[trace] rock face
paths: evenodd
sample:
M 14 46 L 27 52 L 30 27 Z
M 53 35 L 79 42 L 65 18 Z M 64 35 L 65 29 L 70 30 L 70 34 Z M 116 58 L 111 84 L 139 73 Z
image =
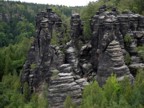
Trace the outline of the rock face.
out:
M 125 76 L 126 77 L 128 77 L 132 82 L 134 79 L 132 75 L 131 76 L 129 69 L 125 64 L 123 55 L 122 50 L 118 41 L 113 40 L 108 46 L 106 50 L 103 54 L 100 55 L 99 60 L 97 75 L 97 80 L 101 86 L 102 85 L 103 85 L 109 76 L 111 76 L 112 73 L 116 75 L 118 80 L 119 81 L 123 80 Z
M 76 13 L 71 16 L 70 25 L 71 23 L 71 32 L 70 34 L 71 40 L 64 45 L 63 44 L 63 36 L 64 31 L 62 28 L 64 27 L 62 21 L 59 16 L 50 9 L 47 9 L 47 12 L 41 12 L 37 14 L 36 21 L 36 36 L 32 45 L 29 51 L 27 59 L 23 67 L 23 70 L 21 78 L 22 88 L 24 83 L 28 83 L 29 87 L 31 93 L 38 91 L 41 83 L 45 81 L 48 85 L 48 102 L 50 108 L 64 108 L 64 102 L 67 96 L 71 96 L 72 100 L 77 104 L 80 104 L 81 100 L 82 92 L 84 86 L 89 84 L 88 82 L 96 79 L 101 86 L 106 82 L 107 78 L 113 74 L 115 74 L 119 82 L 125 78 L 123 77 L 128 77 L 132 83 L 134 80 L 135 73 L 138 68 L 144 68 L 144 60 L 140 57 L 136 48 L 144 45 L 144 17 L 140 15 L 134 14 L 130 12 L 123 12 L 121 15 L 114 7 L 111 12 L 106 11 L 107 7 L 105 5 L 100 7 L 98 12 L 92 17 L 90 22 L 91 28 L 92 33 L 91 40 L 86 43 L 83 37 L 83 25 L 79 14 Z M 57 41 L 59 46 L 55 45 L 51 45 L 51 40 L 53 36 L 56 36 L 58 41 Z M 130 63 L 126 64 L 124 59 L 126 54 L 130 54 Z M 66 50 L 61 50 L 64 48 Z
M 51 75 L 50 69 L 59 65 L 63 63 L 63 58 L 64 58 L 62 53 L 61 52 L 58 47 L 51 46 L 50 44 L 52 36 L 52 28 L 56 26 L 57 28 L 57 24 L 61 24 L 61 20 L 59 16 L 50 9 L 47 9 L 47 12 L 42 12 L 37 15 L 36 20 L 36 37 L 32 45 L 27 58 L 27 61 L 26 61 L 24 66 L 21 80 L 22 84 L 27 81 L 33 91 L 34 90 L 35 90 L 41 81 L 46 80 L 48 83 Z M 32 81 L 29 81 L 30 80 Z
M 143 23 L 141 25 L 140 22 L 143 22 L 142 19 L 143 17 L 137 14 L 134 14 L 130 12 L 123 12 L 121 15 L 114 7 L 111 12 L 105 11 L 108 9 L 107 8 L 104 4 L 99 10 L 92 18 L 91 20 L 91 24 L 92 34 L 93 34 L 91 42 L 92 48 L 92 56 L 91 54 L 92 59 L 91 62 L 93 66 L 94 71 L 96 71 L 97 75 L 96 79 L 97 79 L 100 85 L 103 85 L 108 77 L 113 73 L 116 74 L 117 78 L 119 79 L 123 79 L 122 77 L 126 76 L 130 78 L 131 82 L 134 79 L 130 71 L 133 66 L 138 68 L 138 66 L 142 68 L 143 60 L 142 62 L 136 50 L 137 46 L 143 46 L 144 42 L 142 42 L 143 38 Z M 129 65 L 130 69 L 125 65 L 124 58 L 125 52 L 129 53 L 130 57 L 132 61 Z M 138 37 L 142 37 L 140 38 L 138 40 Z M 139 45 L 138 43 L 139 40 Z
M 80 44 L 78 44 L 80 40 L 83 40 L 83 36 L 82 38 L 83 32 L 83 26 L 82 22 L 80 18 L 80 15 L 77 13 L 73 14 L 72 14 L 70 23 L 71 25 L 71 37 L 72 41 L 77 49 L 78 47 L 79 49 L 78 45 Z
M 64 102 L 67 96 L 69 95 L 76 104 L 80 104 L 82 92 L 83 87 L 88 84 L 87 80 L 85 78 L 81 78 L 78 74 L 76 75 L 79 71 L 78 66 L 78 62 L 77 55 L 78 55 L 76 44 L 76 37 L 79 37 L 80 33 L 76 33 L 79 32 L 77 28 L 73 31 L 74 33 L 72 36 L 72 42 L 67 43 L 66 47 L 65 45 L 66 51 L 62 52 L 60 47 L 58 46 L 53 46 L 50 44 L 53 33 L 52 31 L 54 30 L 60 35 L 57 35 L 59 45 L 62 45 L 62 39 L 61 41 L 63 31 L 59 29 L 62 27 L 62 22 L 59 16 L 50 9 L 47 9 L 47 12 L 42 12 L 37 15 L 36 20 L 36 33 L 37 33 L 34 41 L 29 51 L 27 59 L 24 65 L 22 74 L 21 78 L 22 88 L 23 90 L 23 87 L 24 83 L 28 83 L 30 91 L 30 93 L 39 91 L 41 86 L 40 86 L 42 82 L 46 82 L 48 85 L 48 97 L 49 107 L 54 108 L 63 108 L 64 106 Z M 77 26 L 79 28 L 80 24 L 78 19 L 73 25 L 73 26 Z M 76 19 L 74 18 L 80 18 L 76 15 L 77 17 L 74 14 L 73 19 L 74 20 Z
M 83 37 L 81 36 L 83 35 L 82 32 L 83 30 L 82 25 L 83 27 L 82 22 L 80 18 L 80 15 L 77 13 L 73 14 L 72 14 L 70 22 L 71 26 L 71 31 L 70 38 L 71 36 L 71 41 L 67 43 L 66 47 L 65 58 L 65 62 L 71 64 L 73 68 L 75 74 L 79 74 L 80 76 L 80 70 L 78 64 L 79 66 L 79 56 L 78 58 L 79 54 L 79 51 L 81 47 L 80 45 L 79 45 L 82 40 Z
M 86 80 L 84 79 L 80 79 L 76 80 L 76 77 L 75 79 L 72 69 L 73 68 L 69 65 L 71 64 L 65 64 L 61 65 L 59 70 L 61 71 L 57 73 L 57 76 L 56 74 L 51 77 L 51 80 L 49 85 L 50 85 L 48 89 L 49 92 L 48 97 L 49 107 L 52 108 L 63 108 L 64 105 L 63 104 L 67 96 L 70 96 L 72 99 L 74 103 L 79 104 L 80 104 L 81 100 L 82 92 L 83 87 L 88 84 Z M 56 71 L 53 71 L 53 75 L 54 73 Z

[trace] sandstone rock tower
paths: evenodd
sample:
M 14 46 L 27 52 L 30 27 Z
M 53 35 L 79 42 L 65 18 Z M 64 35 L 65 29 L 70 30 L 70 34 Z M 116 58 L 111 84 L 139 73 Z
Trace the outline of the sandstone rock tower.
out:
M 91 24 L 93 33 L 92 40 L 93 56 L 96 55 L 97 55 L 97 57 L 93 57 L 97 63 L 97 65 L 95 65 L 96 63 L 92 61 L 92 62 L 94 66 L 96 70 L 97 68 L 97 78 L 96 78 L 100 85 L 103 85 L 109 76 L 111 76 L 112 73 L 117 75 L 118 80 L 122 80 L 124 77 L 125 76 L 129 77 L 132 82 L 134 79 L 130 72 L 128 67 L 125 64 L 124 59 L 124 55 L 122 50 L 124 49 L 124 42 L 122 33 L 124 34 L 128 32 L 127 31 L 123 31 L 121 34 L 120 28 L 120 24 L 121 24 L 117 16 L 118 16 L 116 9 L 111 12 L 107 12 L 105 6 L 103 6 L 103 7 L 99 9 L 99 13 L 98 11 L 95 16 L 92 19 Z M 124 30 L 128 30 L 128 27 L 127 29 Z
M 85 85 L 88 85 L 91 80 L 97 80 L 100 86 L 104 85 L 108 77 L 114 73 L 119 81 L 123 80 L 125 76 L 130 79 L 131 83 L 133 83 L 136 70 L 140 68 L 144 68 L 144 60 L 139 56 L 138 51 L 134 50 L 138 47 L 144 45 L 144 17 L 140 15 L 129 12 L 124 12 L 121 14 L 114 8 L 109 13 L 105 5 L 100 7 L 98 12 L 92 17 L 90 22 L 91 28 L 92 33 L 91 40 L 86 43 L 83 37 L 83 23 L 81 19 L 79 14 L 76 13 L 71 16 L 70 24 L 71 26 L 71 32 L 70 34 L 71 40 L 64 45 L 62 45 L 63 41 L 63 34 L 64 32 L 61 26 L 63 25 L 61 18 L 54 12 L 50 8 L 45 12 L 41 12 L 37 14 L 36 21 L 36 36 L 28 54 L 27 59 L 23 67 L 23 71 L 21 77 L 22 88 L 24 83 L 28 83 L 30 93 L 39 91 L 42 84 L 44 81 L 48 86 L 48 102 L 50 108 L 64 108 L 64 102 L 67 96 L 71 97 L 74 103 L 79 104 L 81 101 L 82 91 Z M 55 31 L 59 45 L 51 45 L 51 40 Z M 123 57 L 127 54 L 131 55 L 130 56 L 131 62 L 127 65 Z M 127 45 L 125 39 L 128 35 L 131 38 Z M 63 47 L 66 50 L 62 50 Z
M 59 38 L 60 45 L 61 45 L 62 32 L 64 31 L 60 30 L 62 23 L 62 22 L 59 16 L 50 9 L 47 9 L 47 12 L 42 12 L 38 14 L 37 13 L 36 22 L 36 36 L 33 43 L 31 47 L 26 61 L 23 68 L 23 72 L 21 78 L 22 88 L 24 84 L 24 82 L 28 83 L 29 87 L 30 94 L 33 92 L 38 92 L 41 88 L 41 86 L 45 81 L 48 86 L 48 99 L 49 107 L 52 108 L 63 108 L 64 106 L 64 102 L 67 96 L 71 97 L 74 103 L 79 104 L 80 104 L 82 94 L 82 90 L 84 86 L 88 84 L 87 80 L 83 78 L 79 78 L 81 77 L 77 74 L 74 74 L 79 72 L 77 68 L 78 67 L 77 65 L 78 61 L 76 51 L 76 34 L 79 38 L 79 33 L 77 34 L 79 27 L 80 26 L 79 21 L 73 25 L 78 27 L 73 27 L 74 31 L 72 32 L 76 33 L 72 35 L 73 39 L 72 38 L 73 42 L 68 42 L 71 44 L 67 44 L 66 48 L 66 52 L 62 52 L 59 47 L 59 46 L 55 46 L 51 45 L 51 39 L 53 35 L 53 29 L 55 29 L 55 32 L 59 32 L 57 38 Z M 75 17 L 72 19 L 75 20 Z

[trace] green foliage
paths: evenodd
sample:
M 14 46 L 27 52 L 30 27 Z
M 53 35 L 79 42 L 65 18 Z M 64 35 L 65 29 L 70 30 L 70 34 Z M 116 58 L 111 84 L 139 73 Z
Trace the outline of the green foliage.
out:
M 31 43 L 33 39 L 30 37 L 34 36 L 35 28 L 35 17 L 38 12 L 43 11 L 48 7 L 52 7 L 52 9 L 62 18 L 63 22 L 64 20 L 62 29 L 66 28 L 64 32 L 64 44 L 65 40 L 69 40 L 70 24 L 69 25 L 71 13 L 80 12 L 82 20 L 84 21 L 84 33 L 85 39 L 89 39 L 92 35 L 90 30 L 89 19 L 93 16 L 100 6 L 104 4 L 105 0 L 99 0 L 96 2 L 91 2 L 85 7 L 72 7 L 60 6 L 48 5 L 36 4 L 30 3 L 30 4 L 18 2 L 7 1 L 1 0 L 0 3 L 0 13 L 4 14 L 9 17 L 5 17 L 0 20 L 0 61 L 1 59 L 0 66 L 0 108 L 47 108 L 48 104 L 47 99 L 47 90 L 41 90 L 45 93 L 33 94 L 31 99 L 29 96 L 29 90 L 28 83 L 24 84 L 24 95 L 20 94 L 20 86 L 19 75 L 25 60 L 28 51 Z M 133 85 L 131 85 L 129 80 L 127 79 L 121 82 L 117 82 L 116 76 L 111 76 L 103 87 L 99 87 L 98 83 L 94 82 L 85 88 L 83 94 L 83 99 L 80 107 L 83 108 L 144 108 L 144 70 L 139 70 L 138 74 L 135 81 Z M 144 12 L 144 0 L 108 0 L 106 4 L 108 7 L 115 6 L 121 11 L 126 10 L 131 10 L 138 13 L 143 14 Z M 68 96 L 65 102 L 65 108 L 74 108 L 76 107 L 73 103 L 70 97 Z M 144 46 L 142 46 L 137 48 L 138 53 L 144 61 Z M 58 44 L 57 36 L 58 34 L 54 30 L 54 35 L 52 39 L 52 44 Z M 129 46 L 132 40 L 130 36 L 126 35 L 124 39 L 127 46 Z M 130 62 L 130 57 L 128 53 L 125 58 L 127 64 L 131 63 Z M 37 67 L 33 64 L 30 69 L 34 69 Z M 57 75 L 57 71 L 53 75 L 55 78 Z
M 19 90 L 18 88 L 20 87 L 20 83 L 19 78 L 17 75 L 6 75 L 8 76 L 4 76 L 3 79 L 1 83 L 1 85 L 3 85 L 1 89 L 0 87 L 0 91 L 2 91 L 2 94 L 0 96 L 1 100 L 0 104 L 1 108 L 18 108 L 20 106 L 22 107 L 24 101 L 22 100 L 24 99 L 20 93 L 19 94 Z
M 129 65 L 131 62 L 131 57 L 129 53 L 127 52 L 124 57 L 124 60 L 127 65 Z
M 22 40 L 23 37 L 25 37 L 29 38 L 35 35 L 35 17 L 38 12 L 44 11 L 49 7 L 51 7 L 53 10 L 55 12 L 61 17 L 64 22 L 62 23 L 66 23 L 66 20 L 70 18 L 67 17 L 70 17 L 73 10 L 74 11 L 78 11 L 82 8 L 80 7 L 70 7 L 62 6 L 48 5 L 37 4 L 29 3 L 25 3 L 9 1 L 0 1 L 0 13 L 1 13 L 7 16 L 2 16 L 2 20 L 0 20 L 0 47 L 7 46 L 11 43 L 14 44 Z M 67 24 L 69 24 L 68 22 Z M 6 8 L 7 7 L 9 8 Z M 67 34 L 67 31 L 66 32 Z
M 106 4 L 110 11 L 112 7 L 115 7 L 121 12 L 125 10 L 129 10 L 128 11 L 130 10 L 134 12 L 137 12 L 141 14 L 144 14 L 144 0 L 99 0 L 95 2 L 91 2 L 88 4 L 89 5 L 81 9 L 80 14 L 81 12 L 81 16 L 84 22 L 84 33 L 85 39 L 89 39 L 90 38 L 92 34 L 91 33 L 89 19 L 93 16 L 94 16 L 99 7 L 105 4 Z M 130 42 L 128 41 L 131 41 L 129 39 L 131 38 L 127 37 L 126 36 L 126 41 Z
M 110 7 L 114 6 L 112 7 L 117 7 L 119 11 L 120 10 L 121 11 L 126 10 L 130 10 L 134 12 L 141 13 L 139 14 L 144 14 L 144 6 L 143 8 L 144 4 L 144 1 L 142 0 L 108 0 L 107 1 L 106 4 L 106 5 Z M 103 1 L 103 2 L 107 0 L 101 0 L 100 0 L 98 1 Z
M 51 40 L 51 44 L 54 45 L 58 45 L 58 36 L 59 34 L 55 31 L 57 30 L 53 30 L 52 36 L 53 35 Z
M 16 38 L 16 41 L 20 41 L 20 40 L 24 38 L 22 37 L 26 37 L 29 38 L 33 36 L 34 36 L 35 29 L 34 24 L 31 23 L 25 20 L 23 21 L 19 21 L 16 26 L 16 33 L 18 34 Z
M 116 76 L 111 76 L 111 77 L 107 79 L 109 80 L 107 80 L 105 85 L 104 85 L 103 89 L 105 92 L 104 93 L 106 98 L 109 103 L 114 102 L 112 101 L 118 102 L 118 98 L 120 98 L 118 96 L 120 95 L 119 92 L 121 88 L 116 78 Z
M 139 55 L 144 62 L 144 45 L 142 46 L 137 47 L 137 49 L 135 50 L 137 50 Z
M 132 10 L 133 6 L 133 1 L 135 0 L 119 0 L 119 4 L 118 2 L 117 6 L 120 11 L 128 10 Z
M 71 97 L 69 96 L 67 96 L 65 101 L 64 104 L 64 108 L 76 108 L 76 106 L 72 101 Z
M 24 99 L 25 103 L 26 102 L 30 101 L 30 94 L 29 90 L 30 92 L 29 87 L 27 82 L 25 83 L 24 84 L 23 89 L 24 95 L 23 93 Z
M 23 39 L 20 43 L 13 45 L 11 45 L 11 44 L 7 47 L 0 48 L 0 60 L 1 58 L 0 67 L 0 75 L 3 76 L 5 74 L 6 75 L 10 73 L 12 74 L 17 73 L 19 76 L 20 72 L 21 68 L 22 68 L 27 55 L 27 53 L 30 47 L 31 43 L 33 39 L 23 38 Z
M 100 107 L 102 104 L 104 106 L 106 104 L 106 100 L 104 100 L 104 94 L 102 90 L 102 87 L 101 89 L 96 81 L 91 84 L 85 87 L 83 94 L 83 98 L 81 108 L 87 108 Z
M 133 4 L 135 5 L 132 5 L 136 8 L 133 8 L 134 11 L 144 15 L 144 1 L 142 0 L 133 0 Z
M 52 74 L 51 79 L 59 78 L 58 77 L 59 71 L 57 69 L 53 69 L 52 71 L 51 69 Z
M 87 7 L 86 7 L 82 9 L 80 15 L 81 13 L 81 17 L 84 22 L 84 35 L 85 39 L 90 39 L 92 34 L 91 35 L 90 23 L 89 19 L 94 15 L 95 15 L 95 14 L 98 9 L 104 2 L 103 1 L 100 1 L 96 2 L 90 2 Z
M 127 44 L 125 45 L 129 45 L 132 41 L 132 38 L 128 33 L 125 37 L 124 35 L 124 42 Z
M 82 102 L 80 108 L 143 108 L 144 106 L 144 90 L 143 92 L 144 86 L 144 69 L 140 69 L 138 73 L 135 81 L 134 84 L 131 84 L 130 80 L 127 78 L 120 82 L 118 82 L 116 76 L 113 75 L 107 80 L 105 85 L 101 88 L 97 83 L 98 82 L 93 82 L 93 83 L 85 87 L 83 94 Z
M 131 98 L 132 99 L 128 100 L 133 107 L 137 107 L 137 108 L 141 106 L 143 106 L 144 108 L 144 90 L 143 92 L 144 86 L 144 82 L 143 77 L 144 79 L 144 69 L 139 69 L 137 73 L 138 73 L 136 77 L 135 83 L 134 86 L 133 85 L 131 92 L 132 90 L 132 92 L 131 96 L 130 94 Z
M 38 107 L 36 108 L 48 108 L 48 98 L 47 100 L 48 94 L 48 86 L 46 82 L 44 82 L 42 87 L 42 91 L 43 92 L 39 93 L 38 98 Z
M 33 71 L 37 66 L 37 65 L 33 63 L 33 65 L 32 63 L 30 67 Z
M 0 108 L 47 108 L 47 97 L 45 96 L 48 96 L 43 93 L 45 92 L 41 92 L 40 94 L 33 94 L 31 100 L 29 97 L 28 85 L 25 82 L 24 90 L 24 94 L 21 94 L 20 91 L 20 83 L 19 76 L 15 75 L 9 75 L 11 74 L 4 76 L 2 80 L 2 82 L 0 82 Z

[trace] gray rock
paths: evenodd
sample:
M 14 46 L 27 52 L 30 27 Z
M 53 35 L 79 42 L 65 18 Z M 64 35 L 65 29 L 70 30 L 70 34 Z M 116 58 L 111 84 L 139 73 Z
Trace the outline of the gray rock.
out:
M 117 74 L 115 75 L 119 78 L 120 77 L 122 77 L 126 75 L 130 77 L 127 77 L 131 79 L 129 80 L 133 80 L 134 79 L 130 73 L 129 68 L 125 65 L 124 60 L 124 58 L 122 54 L 120 53 L 122 52 L 121 49 L 119 42 L 116 42 L 115 40 L 113 41 L 109 44 L 110 47 L 107 47 L 106 51 L 100 56 L 99 61 L 98 69 L 97 74 L 97 79 L 100 85 L 102 86 L 104 84 L 108 77 L 112 75 L 113 74 Z M 113 46 L 115 46 L 116 44 L 117 48 L 110 48 Z M 117 54 L 117 56 L 108 56 L 110 55 L 114 55 L 112 54 Z
M 39 90 L 40 84 L 45 81 L 48 85 L 48 100 L 50 108 L 62 108 L 64 107 L 63 103 L 68 95 L 71 96 L 73 102 L 80 105 L 82 95 L 82 91 L 85 86 L 89 84 L 88 81 L 93 81 L 95 78 L 101 86 L 104 84 L 108 77 L 112 74 L 116 74 L 118 81 L 122 81 L 125 77 L 129 78 L 130 82 L 133 83 L 134 79 L 133 75 L 135 76 L 137 69 L 144 68 L 143 62 L 139 56 L 138 52 L 136 48 L 144 45 L 144 16 L 138 15 L 131 12 L 123 12 L 121 15 L 114 7 L 111 12 L 106 11 L 107 7 L 104 5 L 99 8 L 99 10 L 90 20 L 90 25 L 92 33 L 92 36 L 90 40 L 85 41 L 83 35 L 83 23 L 81 20 L 80 15 L 76 13 L 72 14 L 70 22 L 71 28 L 70 34 L 71 40 L 64 45 L 64 31 L 63 27 L 65 27 L 62 22 L 59 16 L 49 8 L 46 12 L 41 12 L 37 14 L 36 19 L 36 36 L 34 41 L 30 49 L 28 54 L 27 59 L 23 67 L 23 71 L 21 77 L 22 87 L 25 82 L 28 82 L 31 93 L 34 89 L 35 91 Z M 124 59 L 124 54 L 129 53 L 131 60 L 129 66 L 126 65 Z M 54 31 L 57 37 L 57 42 L 59 46 L 55 45 L 50 45 Z M 0 14 L 0 20 L 3 19 L 3 14 Z M 127 34 L 129 39 L 126 44 L 126 36 Z M 5 15 L 5 19 L 9 19 L 7 15 Z
M 144 69 L 144 63 L 137 63 L 129 65 L 130 68 L 139 69 L 141 68 Z

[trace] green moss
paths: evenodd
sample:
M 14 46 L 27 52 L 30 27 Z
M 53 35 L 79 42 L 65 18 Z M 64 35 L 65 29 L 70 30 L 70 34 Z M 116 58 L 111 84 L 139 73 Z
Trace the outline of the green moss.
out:
M 33 63 L 33 65 L 32 63 L 30 67 L 33 71 L 37 66 L 37 65 Z
M 58 77 L 59 71 L 57 69 L 53 69 L 52 71 L 51 69 L 52 75 L 52 77 L 50 78 L 54 79 Z

